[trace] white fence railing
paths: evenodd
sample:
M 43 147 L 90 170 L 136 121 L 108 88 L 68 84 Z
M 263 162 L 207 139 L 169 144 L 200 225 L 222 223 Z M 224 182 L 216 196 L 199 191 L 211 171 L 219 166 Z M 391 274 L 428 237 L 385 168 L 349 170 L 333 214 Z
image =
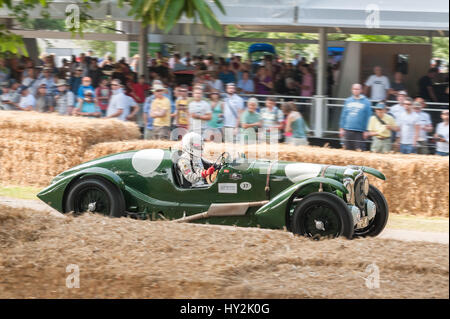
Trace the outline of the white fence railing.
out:
M 321 138 L 325 134 L 339 134 L 339 123 L 340 115 L 346 99 L 323 96 L 315 96 L 311 97 L 299 96 L 277 95 L 240 94 L 244 97 L 256 97 L 260 102 L 259 108 L 264 107 L 264 102 L 267 97 L 272 97 L 276 99 L 278 106 L 287 101 L 291 101 L 294 102 L 302 113 L 311 130 L 315 134 L 312 136 Z M 432 119 L 434 127 L 440 120 L 440 112 L 444 109 L 448 109 L 449 105 L 448 103 L 427 102 L 427 107 L 423 110 L 429 113 Z M 385 102 L 389 105 L 393 105 L 397 103 L 396 101 L 389 100 Z M 373 105 L 379 101 L 371 101 Z

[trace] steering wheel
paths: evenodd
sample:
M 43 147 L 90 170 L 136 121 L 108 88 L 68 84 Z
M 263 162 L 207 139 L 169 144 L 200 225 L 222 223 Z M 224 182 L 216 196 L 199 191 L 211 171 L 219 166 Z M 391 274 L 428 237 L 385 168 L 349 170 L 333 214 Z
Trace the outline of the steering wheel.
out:
M 227 152 L 223 152 L 216 160 L 213 164 L 213 165 L 216 170 L 220 170 L 222 166 L 226 163 L 226 159 L 231 157 L 231 155 Z M 220 159 L 220 164 L 218 163 L 219 161 Z
M 206 177 L 206 180 L 208 184 L 212 184 L 216 180 L 218 173 L 223 166 L 226 162 L 226 158 L 229 158 L 230 156 L 231 155 L 227 152 L 223 152 L 216 160 L 212 165 L 215 169 L 214 173 Z M 219 161 L 220 159 L 220 164 L 218 163 Z

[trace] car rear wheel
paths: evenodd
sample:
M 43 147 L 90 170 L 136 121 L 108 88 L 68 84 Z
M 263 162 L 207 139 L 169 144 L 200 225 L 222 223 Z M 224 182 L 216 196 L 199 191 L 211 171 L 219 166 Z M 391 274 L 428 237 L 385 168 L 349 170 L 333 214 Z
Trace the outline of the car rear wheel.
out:
M 376 212 L 375 216 L 369 223 L 365 228 L 354 230 L 354 237 L 365 237 L 369 236 L 373 237 L 376 236 L 382 232 L 386 225 L 389 215 L 387 202 L 383 194 L 374 186 L 370 184 L 368 196 L 367 195 L 368 199 L 375 203 L 376 208 Z
M 344 236 L 350 239 L 353 237 L 353 219 L 346 203 L 336 195 L 329 193 L 322 192 L 310 194 L 303 198 L 295 209 L 293 215 L 291 228 L 293 233 L 314 238 L 327 237 L 334 238 L 340 236 Z
M 66 197 L 65 208 L 65 212 L 73 212 L 76 214 L 80 214 L 86 212 L 93 212 L 112 217 L 120 217 L 124 215 L 125 209 L 125 203 L 123 195 L 117 187 L 110 182 L 100 177 L 88 177 L 77 180 L 70 188 Z

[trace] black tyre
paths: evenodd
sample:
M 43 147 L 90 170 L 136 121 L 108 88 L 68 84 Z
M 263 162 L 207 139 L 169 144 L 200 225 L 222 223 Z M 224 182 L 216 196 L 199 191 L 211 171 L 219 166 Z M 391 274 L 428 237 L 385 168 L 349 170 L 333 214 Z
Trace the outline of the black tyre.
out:
M 88 177 L 77 180 L 70 188 L 67 194 L 65 204 L 65 212 L 73 212 L 76 214 L 80 214 L 88 211 L 103 214 L 112 217 L 120 217 L 124 215 L 125 211 L 125 203 L 123 195 L 117 187 L 105 179 L 100 177 Z
M 355 237 L 359 237 L 376 236 L 382 232 L 386 225 L 388 218 L 389 214 L 387 201 L 382 193 L 374 186 L 370 184 L 368 196 L 367 195 L 368 199 L 375 203 L 376 207 L 376 214 L 374 218 L 370 222 L 368 226 L 364 228 L 355 230 L 354 234 Z
M 318 193 L 313 193 L 304 197 L 294 211 L 293 215 L 291 228 L 293 233 L 314 238 L 327 237 L 334 238 L 340 236 L 344 236 L 350 239 L 353 237 L 353 233 L 354 227 L 352 215 L 344 201 L 336 195 L 329 193 L 322 192 Z

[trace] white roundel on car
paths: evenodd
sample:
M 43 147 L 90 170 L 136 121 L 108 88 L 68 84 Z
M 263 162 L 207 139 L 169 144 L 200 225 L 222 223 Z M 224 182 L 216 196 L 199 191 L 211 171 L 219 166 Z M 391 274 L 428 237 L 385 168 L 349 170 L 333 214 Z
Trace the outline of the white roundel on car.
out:
M 143 175 L 147 175 L 151 173 L 156 170 L 162 161 L 164 157 L 164 151 L 160 149 L 144 149 L 146 150 L 141 150 L 135 153 L 132 158 L 132 166 L 139 174 Z
M 285 173 L 289 180 L 290 180 L 294 183 L 310 178 L 318 176 L 321 170 L 322 166 L 322 165 L 318 164 L 302 163 L 293 163 L 285 166 Z

